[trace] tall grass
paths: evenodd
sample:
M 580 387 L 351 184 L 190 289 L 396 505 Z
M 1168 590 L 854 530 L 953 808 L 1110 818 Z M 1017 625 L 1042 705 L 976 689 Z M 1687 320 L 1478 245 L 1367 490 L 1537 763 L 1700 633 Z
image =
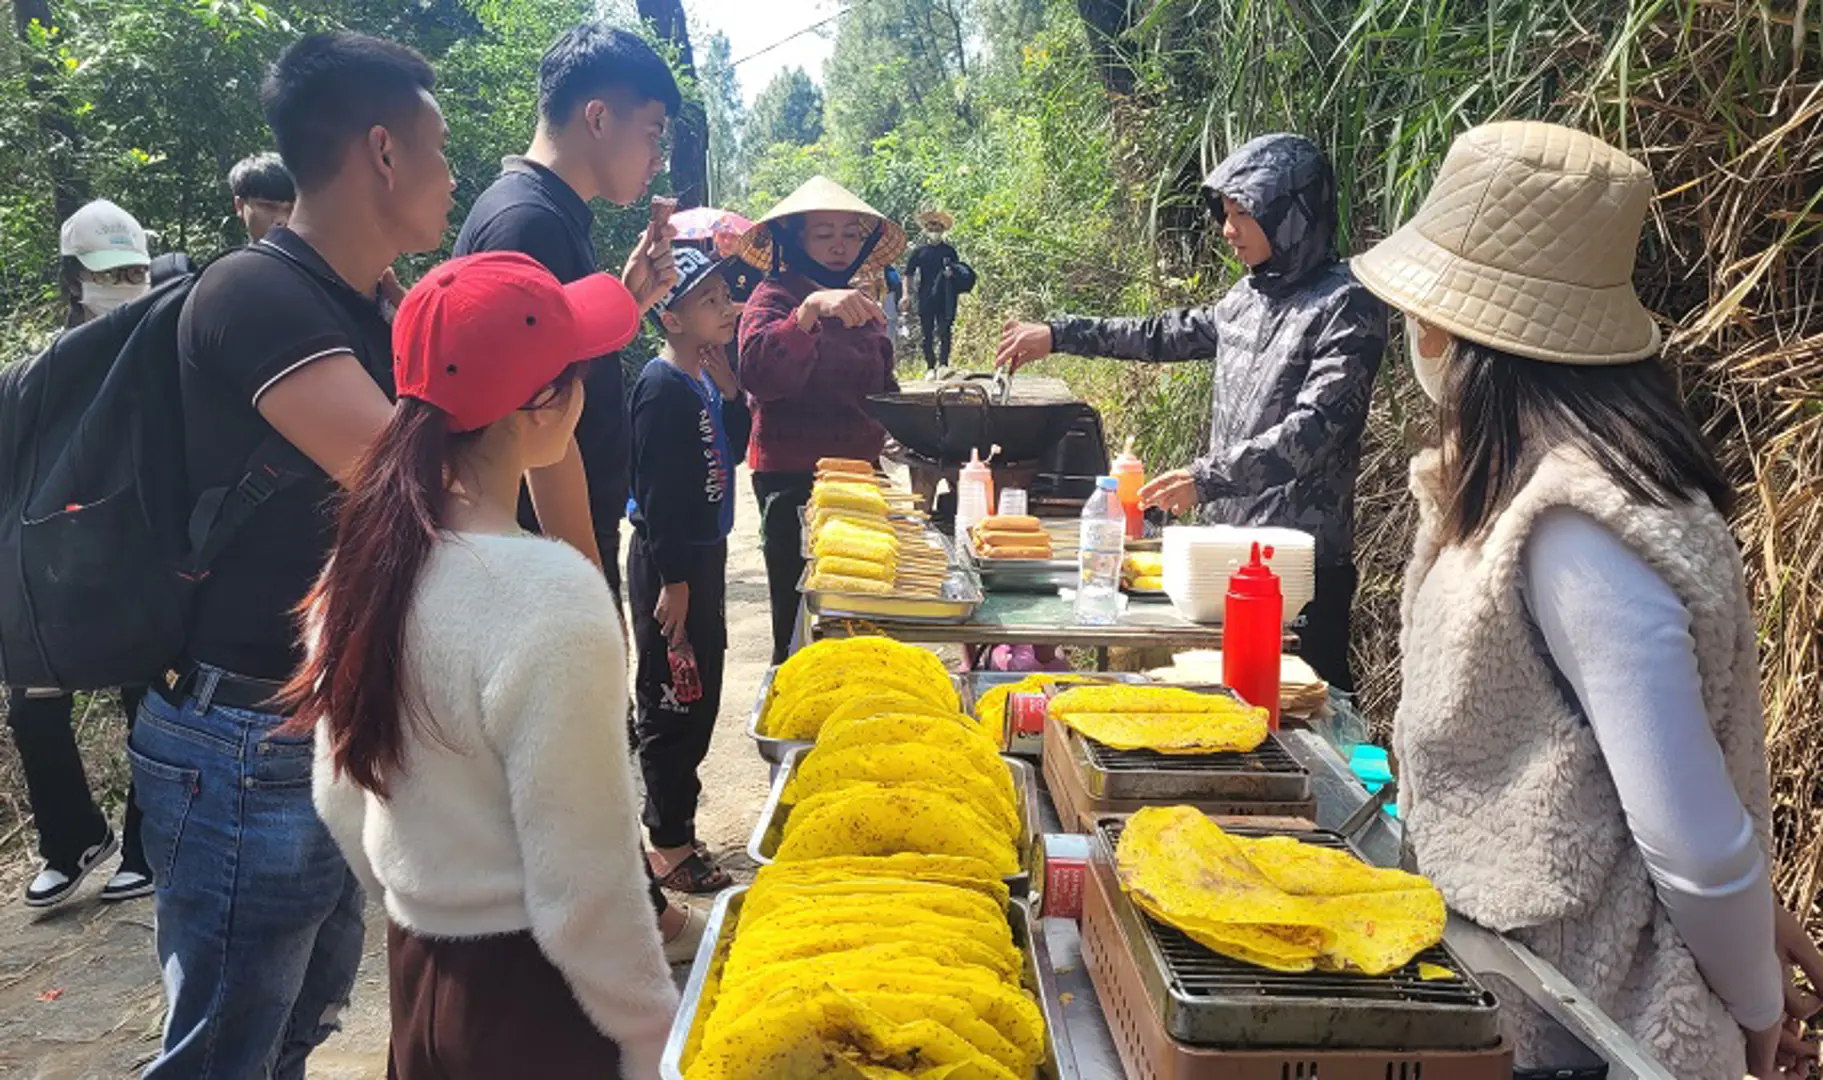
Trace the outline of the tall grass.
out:
M 1112 215 L 1101 250 L 1086 255 L 1107 267 L 1101 288 L 1077 300 L 1110 315 L 1211 300 L 1230 277 L 1202 222 L 1196 182 L 1206 169 L 1246 138 L 1275 129 L 1309 133 L 1333 153 L 1344 195 L 1343 244 L 1358 252 L 1405 219 L 1421 200 L 1450 141 L 1470 125 L 1501 118 L 1546 119 L 1581 127 L 1625 148 L 1652 167 L 1660 190 L 1640 253 L 1639 290 L 1667 326 L 1666 358 L 1745 496 L 1735 522 L 1761 624 L 1764 694 L 1777 805 L 1778 883 L 1789 900 L 1810 903 L 1823 883 L 1823 715 L 1823 345 L 1823 4 L 1804 0 L 1480 0 L 1159 0 L 1121 44 L 1140 78 L 1133 96 L 1100 107 L 1083 124 L 1106 131 L 1112 165 L 1099 210 Z M 1357 647 L 1366 709 L 1383 725 L 1398 697 L 1397 596 L 1414 520 L 1404 481 L 1411 451 L 1428 438 L 1428 414 L 1402 361 L 1387 363 L 1372 415 L 1359 497 L 1359 546 L 1364 561 Z M 1111 413 L 1114 431 L 1141 431 L 1150 463 L 1180 465 L 1199 445 L 1208 402 L 1193 370 L 1165 373 L 1093 361 L 1050 362 Z M 990 338 L 1004 313 L 1056 311 L 1055 298 L 985 279 L 984 304 L 969 311 L 964 341 Z

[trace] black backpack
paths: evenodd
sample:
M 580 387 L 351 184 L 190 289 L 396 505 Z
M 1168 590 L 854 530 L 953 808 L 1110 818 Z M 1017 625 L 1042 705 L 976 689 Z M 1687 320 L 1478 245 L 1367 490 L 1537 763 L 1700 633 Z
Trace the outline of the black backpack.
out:
M 951 280 L 954 293 L 958 296 L 972 291 L 977 286 L 977 275 L 974 269 L 969 264 L 958 259 L 951 265 Z
M 302 476 L 308 460 L 274 432 L 256 449 L 236 487 L 210 490 L 194 501 L 189 497 L 177 340 L 178 317 L 200 274 L 185 274 L 98 319 L 65 332 L 38 356 L 0 371 L 0 682 L 13 686 L 90 690 L 145 683 L 158 677 L 182 652 L 193 591 L 234 531 L 267 499 Z

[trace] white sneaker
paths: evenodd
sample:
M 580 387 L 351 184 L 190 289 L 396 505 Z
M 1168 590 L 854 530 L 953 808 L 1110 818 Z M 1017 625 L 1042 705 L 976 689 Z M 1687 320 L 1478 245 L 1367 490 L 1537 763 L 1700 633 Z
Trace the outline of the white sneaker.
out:
M 74 869 L 58 869 L 46 864 L 26 890 L 25 901 L 26 907 L 42 909 L 54 907 L 70 898 L 89 874 L 102 862 L 118 852 L 119 842 L 111 828 L 103 841 L 85 850 Z
M 104 886 L 100 894 L 100 900 L 109 903 L 123 901 L 151 895 L 156 890 L 153 878 L 148 875 L 135 870 L 130 870 L 123 867 L 115 872 Z

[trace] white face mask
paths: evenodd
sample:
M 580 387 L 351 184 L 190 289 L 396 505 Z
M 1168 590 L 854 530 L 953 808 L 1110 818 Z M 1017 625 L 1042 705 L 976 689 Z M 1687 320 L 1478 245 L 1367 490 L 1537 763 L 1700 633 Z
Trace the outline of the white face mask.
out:
M 1410 362 L 1418 383 L 1428 398 L 1434 403 L 1440 403 L 1444 377 L 1444 370 L 1448 355 L 1447 348 L 1443 356 L 1427 357 L 1422 353 L 1420 345 L 1421 335 L 1418 320 L 1408 315 L 1404 318 Z
M 81 285 L 81 305 L 94 317 L 99 317 L 145 295 L 150 289 L 149 283 L 129 284 L 112 284 L 83 281 Z

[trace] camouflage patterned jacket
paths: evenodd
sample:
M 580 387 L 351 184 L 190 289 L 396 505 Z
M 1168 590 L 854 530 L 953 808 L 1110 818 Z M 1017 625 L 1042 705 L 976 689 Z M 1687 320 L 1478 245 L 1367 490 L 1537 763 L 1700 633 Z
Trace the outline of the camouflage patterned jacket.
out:
M 1236 200 L 1260 221 L 1274 252 L 1213 305 L 1139 318 L 1063 318 L 1051 324 L 1056 352 L 1156 362 L 1214 359 L 1215 367 L 1209 450 L 1192 465 L 1204 522 L 1294 527 L 1315 533 L 1320 566 L 1352 562 L 1355 488 L 1370 397 L 1387 337 L 1387 308 L 1358 283 L 1334 251 L 1336 208 L 1333 172 L 1316 145 L 1295 135 L 1268 135 L 1244 145 L 1211 172 L 1203 191 L 1220 221 L 1222 193 Z

